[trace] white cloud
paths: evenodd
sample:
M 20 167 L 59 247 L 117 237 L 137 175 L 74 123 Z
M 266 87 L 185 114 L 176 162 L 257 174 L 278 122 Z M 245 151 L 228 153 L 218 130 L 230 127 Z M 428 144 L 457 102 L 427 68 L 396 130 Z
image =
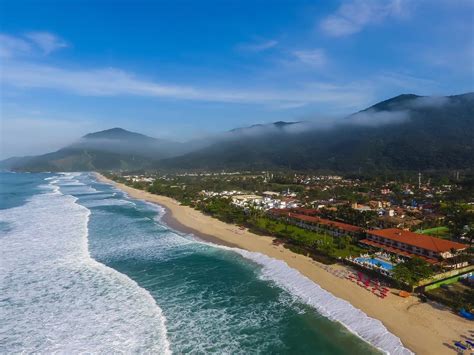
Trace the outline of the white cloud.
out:
M 54 151 L 67 145 L 76 140 L 84 134 L 101 128 L 95 124 L 84 120 L 78 120 L 70 121 L 36 117 L 7 117 L 3 116 L 0 135 L 0 159 L 6 158 L 12 156 L 37 155 L 43 153 Z
M 322 67 L 326 64 L 327 60 L 326 52 L 322 49 L 313 49 L 311 50 L 302 50 L 294 51 L 293 54 L 300 62 L 316 67 Z
M 286 106 L 293 104 L 298 105 L 317 103 L 327 103 L 344 107 L 352 107 L 366 104 L 372 97 L 366 92 L 362 92 L 359 85 L 339 85 L 323 83 L 317 83 L 307 84 L 303 87 L 288 89 L 267 89 L 244 88 L 234 89 L 201 87 L 167 84 L 141 79 L 131 74 L 121 70 L 111 68 L 103 69 L 71 70 L 50 66 L 18 62 L 6 62 L 4 71 L 2 75 L 2 83 L 21 88 L 48 89 L 59 90 L 64 92 L 88 96 L 113 96 L 128 95 L 175 99 L 216 102 L 258 104 L 271 105 L 279 104 Z
M 399 123 L 406 121 L 410 118 L 409 111 L 382 111 L 368 110 L 361 112 L 357 113 L 349 117 L 348 123 L 362 126 L 366 126 L 375 127 L 383 125 Z
M 69 46 L 66 42 L 54 34 L 47 32 L 30 32 L 21 37 L 22 36 L 14 36 L 0 33 L 0 58 L 9 58 L 30 56 L 31 57 L 40 54 L 47 55 L 54 51 Z
M 400 16 L 404 14 L 406 10 L 406 0 L 351 0 L 345 2 L 332 14 L 323 20 L 320 24 L 321 29 L 328 35 L 336 37 L 344 36 L 356 33 L 360 31 L 368 25 L 381 22 L 387 18 Z
M 40 48 L 43 53 L 47 55 L 54 51 L 69 46 L 65 41 L 53 34 L 48 32 L 30 32 L 25 35 L 26 39 L 27 38 L 38 47 Z
M 13 57 L 17 55 L 25 54 L 29 53 L 32 49 L 30 43 L 20 38 L 4 34 L 0 34 L 0 58 L 9 58 Z
M 251 43 L 244 43 L 237 45 L 237 49 L 241 51 L 254 52 L 261 52 L 275 47 L 278 45 L 278 41 L 274 40 L 262 40 L 264 41 L 260 41 Z

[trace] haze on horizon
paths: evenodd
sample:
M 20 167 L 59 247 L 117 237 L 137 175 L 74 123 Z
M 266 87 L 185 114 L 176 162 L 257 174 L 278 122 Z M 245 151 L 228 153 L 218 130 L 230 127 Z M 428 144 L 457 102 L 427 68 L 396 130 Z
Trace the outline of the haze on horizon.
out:
M 393 0 L 278 1 L 271 4 L 267 1 L 193 2 L 189 1 L 163 2 L 117 2 L 99 1 L 85 5 L 77 0 L 65 2 L 24 0 L 20 2 L 3 1 L 0 10 L 2 23 L 0 31 L 1 91 L 1 145 L 0 158 L 43 153 L 57 149 L 76 140 L 87 133 L 114 127 L 120 127 L 152 136 L 181 141 L 260 123 L 308 120 L 322 124 L 365 108 L 381 100 L 404 93 L 441 96 L 474 91 L 474 30 L 472 20 L 474 2 L 467 0 L 452 1 L 444 0 L 427 1 Z

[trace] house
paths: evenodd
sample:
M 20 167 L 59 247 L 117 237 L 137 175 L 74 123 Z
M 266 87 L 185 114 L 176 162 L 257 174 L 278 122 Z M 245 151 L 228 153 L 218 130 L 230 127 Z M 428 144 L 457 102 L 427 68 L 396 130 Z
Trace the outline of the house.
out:
M 359 241 L 363 245 L 383 250 L 390 253 L 396 254 L 403 257 L 410 258 L 415 256 L 419 257 L 432 264 L 435 264 L 444 259 L 450 259 L 462 251 L 467 249 L 467 245 L 447 240 L 396 228 L 387 228 L 389 229 L 371 230 L 366 231 L 366 238 Z
M 269 191 L 265 191 L 262 193 L 264 197 L 273 198 L 275 198 L 279 196 L 281 194 L 278 192 Z
M 360 212 L 368 211 L 372 211 L 372 208 L 369 206 L 361 204 L 355 203 L 354 203 L 351 205 L 352 209 L 356 210 Z

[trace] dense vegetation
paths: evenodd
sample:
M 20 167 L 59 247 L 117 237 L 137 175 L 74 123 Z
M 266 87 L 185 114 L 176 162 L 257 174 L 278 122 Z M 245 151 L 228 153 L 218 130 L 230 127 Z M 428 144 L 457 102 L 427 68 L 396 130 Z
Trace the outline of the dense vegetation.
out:
M 447 98 L 436 103 L 413 95 L 402 95 L 378 104 L 362 112 L 350 117 L 344 122 L 329 130 L 308 129 L 298 133 L 290 133 L 280 125 L 266 134 L 254 135 L 242 135 L 237 138 L 224 141 L 185 156 L 160 162 L 160 167 L 191 169 L 276 169 L 349 171 L 359 172 L 381 172 L 398 170 L 471 169 L 474 165 L 474 93 Z M 392 123 L 383 124 L 376 121 L 390 115 L 407 115 L 405 120 L 393 120 Z M 374 121 L 365 125 L 356 123 L 361 114 Z
M 441 287 L 425 292 L 426 296 L 435 301 L 439 302 L 448 306 L 452 308 L 453 310 L 458 311 L 461 309 L 469 310 L 474 310 L 474 289 L 472 286 L 468 286 L 459 282 L 454 284 L 445 285 Z
M 249 228 L 254 233 L 274 236 L 286 243 L 295 251 L 301 253 L 311 255 L 321 261 L 327 262 L 329 260 L 341 257 L 360 255 L 362 249 L 358 247 L 352 238 L 345 236 L 335 238 L 329 235 L 314 232 L 276 220 L 270 218 L 263 213 L 255 210 L 246 211 L 231 204 L 229 199 L 215 198 L 198 204 L 195 206 L 203 212 L 228 223 L 232 223 Z M 322 259 L 318 256 L 324 256 L 329 257 Z
M 336 210 L 325 209 L 321 209 L 321 216 L 333 220 L 338 220 L 347 223 L 359 226 L 366 228 L 372 228 L 378 225 L 378 214 L 374 211 L 358 211 L 354 209 L 347 205 L 343 205 Z
M 328 129 L 317 129 L 311 125 L 295 131 L 294 124 L 281 122 L 268 125 L 230 131 L 214 139 L 195 141 L 182 144 L 163 141 L 119 129 L 114 129 L 87 135 L 80 141 L 56 152 L 36 157 L 21 159 L 11 159 L 0 163 L 0 167 L 21 170 L 44 170 L 67 171 L 112 169 L 116 170 L 147 169 L 176 170 L 182 169 L 209 170 L 234 169 L 255 171 L 263 169 L 305 171 L 321 171 L 354 172 L 366 174 L 398 171 L 441 170 L 445 171 L 455 169 L 472 170 L 474 163 L 474 93 L 443 98 L 425 98 L 414 95 L 402 95 L 380 103 L 353 115 Z
M 410 286 L 415 286 L 419 282 L 424 279 L 426 279 L 433 275 L 433 270 L 427 262 L 422 259 L 417 257 L 414 257 L 405 262 L 397 264 L 393 269 L 393 275 L 394 279 L 401 283 L 406 284 Z
M 143 189 L 153 193 L 170 197 L 227 223 L 233 224 L 257 234 L 275 236 L 275 243 L 280 243 L 294 252 L 307 255 L 320 262 L 331 264 L 348 256 L 356 257 L 369 251 L 359 246 L 357 238 L 347 236 L 335 237 L 328 234 L 307 230 L 271 217 L 263 211 L 253 207 L 242 208 L 234 205 L 230 196 L 207 194 L 203 191 L 231 191 L 236 190 L 248 193 L 258 193 L 268 190 L 283 192 L 287 190 L 296 191 L 298 199 L 303 199 L 311 193 L 304 184 L 298 183 L 303 177 L 292 174 L 243 173 L 228 175 L 167 175 L 157 176 L 152 184 L 144 181 L 135 182 L 117 175 L 105 174 L 109 177 L 138 189 Z M 462 201 L 455 202 L 447 195 L 443 195 L 449 201 L 439 206 L 446 217 L 441 221 L 446 225 L 427 228 L 421 232 L 429 234 L 439 234 L 448 239 L 472 235 L 474 215 L 472 206 Z M 404 182 L 370 180 L 362 181 L 357 179 L 352 182 L 348 180 L 318 181 L 319 186 L 332 185 L 336 188 L 323 191 L 334 197 L 349 196 L 352 189 L 354 202 L 369 198 L 371 191 L 377 191 L 388 183 L 393 192 L 393 199 L 406 199 L 402 191 Z M 422 280 L 429 279 L 434 273 L 443 270 L 443 264 L 434 267 L 423 260 L 416 257 L 394 266 L 393 277 L 400 287 L 414 288 Z M 369 228 L 377 224 L 378 214 L 373 211 L 355 211 L 347 202 L 335 208 L 320 209 L 319 216 Z M 433 292 L 430 297 L 457 309 L 461 306 L 469 308 L 472 303 L 472 290 L 450 291 L 453 297 L 446 299 L 446 290 Z M 457 185 L 449 181 L 433 179 L 432 185 L 440 187 L 452 183 L 451 193 L 457 195 L 457 186 L 465 185 L 461 182 Z M 469 252 L 455 257 L 454 261 L 458 263 L 470 260 Z M 422 199 L 417 191 L 411 198 Z
M 177 181 L 168 181 L 159 179 L 149 186 L 147 183 L 139 182 L 131 183 L 122 178 L 113 177 L 117 181 L 122 182 L 139 189 L 146 189 L 150 192 L 174 198 L 182 203 L 195 208 L 222 221 L 244 227 L 257 234 L 268 235 L 276 237 L 295 252 L 309 255 L 320 261 L 328 263 L 334 262 L 337 258 L 349 256 L 358 256 L 362 250 L 351 237 L 345 236 L 335 238 L 329 235 L 317 233 L 269 218 L 266 214 L 258 210 L 245 210 L 232 204 L 231 199 L 219 197 L 203 199 L 199 198 L 201 191 L 209 187 L 218 188 L 214 184 L 219 184 L 220 189 L 229 188 L 255 188 L 255 185 L 262 187 L 268 186 L 261 181 L 251 176 L 247 179 L 235 179 L 183 177 Z M 290 185 L 288 180 L 277 180 L 286 184 L 269 183 L 274 187 L 283 188 Z

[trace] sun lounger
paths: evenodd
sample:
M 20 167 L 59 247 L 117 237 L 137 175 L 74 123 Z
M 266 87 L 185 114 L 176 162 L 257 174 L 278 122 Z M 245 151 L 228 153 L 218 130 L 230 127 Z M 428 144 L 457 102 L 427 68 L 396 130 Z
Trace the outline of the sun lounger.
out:
M 468 348 L 466 346 L 459 342 L 455 342 L 454 345 L 460 349 L 464 351 L 464 350 L 468 350 Z
M 410 296 L 410 293 L 409 293 L 405 291 L 400 291 L 399 294 L 400 297 L 406 298 Z
M 459 313 L 460 316 L 469 320 L 474 320 L 474 314 L 469 312 L 464 309 L 461 309 L 461 311 Z

